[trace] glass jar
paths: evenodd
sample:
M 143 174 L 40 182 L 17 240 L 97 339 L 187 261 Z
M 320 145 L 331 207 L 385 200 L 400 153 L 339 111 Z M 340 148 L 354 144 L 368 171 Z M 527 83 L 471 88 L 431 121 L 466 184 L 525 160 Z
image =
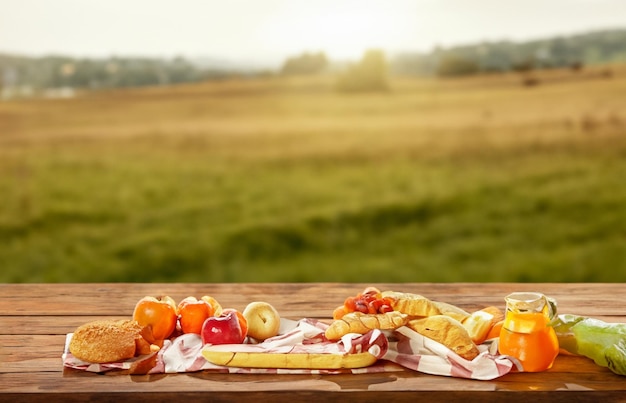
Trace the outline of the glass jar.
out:
M 506 315 L 499 339 L 499 353 L 512 356 L 518 359 L 522 365 L 525 372 L 539 372 L 551 368 L 559 351 L 558 339 L 554 330 L 549 323 L 556 314 L 556 302 L 539 293 L 531 292 L 519 292 L 510 294 L 505 298 L 506 304 Z

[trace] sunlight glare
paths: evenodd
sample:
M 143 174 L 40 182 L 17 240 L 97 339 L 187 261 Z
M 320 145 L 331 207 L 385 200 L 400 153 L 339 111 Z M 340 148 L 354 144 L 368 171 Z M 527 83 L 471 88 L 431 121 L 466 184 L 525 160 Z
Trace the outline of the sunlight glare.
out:
M 399 38 L 406 37 L 412 29 L 407 16 L 402 18 L 396 7 L 392 14 L 384 2 L 368 1 L 349 1 L 339 2 L 320 1 L 304 4 L 300 3 L 296 6 L 286 6 L 276 11 L 266 23 L 261 31 L 262 45 L 268 49 L 284 49 L 293 54 L 308 51 L 325 51 L 330 58 L 345 59 L 354 59 L 360 57 L 365 50 L 375 48 L 388 48 L 390 43 L 398 42 Z

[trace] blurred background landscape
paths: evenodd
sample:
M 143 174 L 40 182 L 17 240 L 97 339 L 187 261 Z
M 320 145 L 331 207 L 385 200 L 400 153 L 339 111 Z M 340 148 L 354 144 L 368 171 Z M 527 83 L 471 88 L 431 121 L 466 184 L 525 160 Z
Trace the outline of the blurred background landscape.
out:
M 473 1 L 484 6 L 481 23 L 474 9 L 459 2 L 248 1 L 159 3 L 153 8 L 125 9 L 121 1 L 88 7 L 68 0 L 11 2 L 0 0 L 0 235 L 0 282 L 313 282 L 438 282 L 467 281 L 626 282 L 626 4 L 610 1 L 512 2 L 505 7 L 489 0 Z M 516 23 L 523 11 L 535 31 Z

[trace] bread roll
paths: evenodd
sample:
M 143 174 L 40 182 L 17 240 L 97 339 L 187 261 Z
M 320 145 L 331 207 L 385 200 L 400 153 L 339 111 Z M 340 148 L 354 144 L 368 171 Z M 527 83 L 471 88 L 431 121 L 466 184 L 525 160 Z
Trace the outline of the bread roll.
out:
M 495 317 L 491 320 L 495 323 L 505 319 L 505 315 L 503 311 L 499 308 L 494 306 L 490 306 L 483 308 L 482 311 L 492 314 Z
M 448 316 L 442 315 L 436 315 L 425 318 L 410 320 L 406 326 L 417 332 L 444 345 L 466 360 L 472 360 L 479 355 L 479 351 L 477 347 L 470 337 L 464 326 L 457 320 Z
M 393 330 L 406 324 L 409 319 L 408 315 L 395 311 L 382 314 L 367 314 L 359 312 L 352 312 L 345 315 L 340 319 L 333 321 L 325 333 L 327 340 L 338 340 L 343 336 L 349 333 L 353 333 L 364 334 L 373 329 L 389 330 Z
M 102 363 L 123 361 L 132 358 L 138 353 L 143 354 L 150 351 L 149 344 L 141 337 L 142 328 L 136 321 L 128 320 L 97 320 L 85 324 L 78 327 L 74 333 L 70 342 L 69 349 L 72 355 L 83 361 L 95 363 Z M 146 352 L 146 344 L 148 347 Z
M 424 317 L 441 314 L 440 310 L 434 302 L 418 294 L 389 291 L 385 291 L 381 294 L 383 298 L 390 298 L 392 302 L 391 307 L 396 311 L 412 316 Z
M 494 306 L 490 306 L 478 311 L 476 311 L 461 321 L 463 325 L 467 330 L 475 344 L 482 344 L 486 339 L 492 327 L 498 322 L 504 319 L 504 313 L 498 308 Z

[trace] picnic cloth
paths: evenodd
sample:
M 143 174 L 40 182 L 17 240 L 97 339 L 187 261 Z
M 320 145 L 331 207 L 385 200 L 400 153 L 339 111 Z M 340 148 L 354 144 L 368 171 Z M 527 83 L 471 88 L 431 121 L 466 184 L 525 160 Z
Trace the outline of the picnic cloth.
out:
M 393 372 L 405 368 L 429 374 L 481 380 L 495 379 L 513 370 L 521 371 L 522 367 L 515 358 L 496 354 L 497 348 L 489 342 L 479 346 L 480 354 L 471 361 L 464 359 L 443 345 L 416 332 L 407 327 L 402 327 L 393 331 L 372 330 L 364 335 L 358 334 L 348 334 L 336 342 L 328 341 L 324 335 L 327 324 L 316 320 L 306 318 L 296 321 L 281 318 L 281 329 L 279 335 L 257 344 L 245 345 L 232 345 L 233 351 L 241 351 L 249 348 L 253 351 L 263 351 L 269 353 L 307 352 L 349 354 L 368 351 L 379 359 L 369 367 L 348 369 L 305 369 L 249 368 L 218 366 L 209 362 L 202 356 L 203 342 L 198 334 L 185 334 L 166 341 L 160 351 L 150 355 L 137 357 L 123 362 L 98 364 L 84 362 L 72 356 L 68 349 L 72 334 L 67 334 L 64 352 L 62 356 L 65 367 L 92 372 L 104 372 L 120 370 L 132 373 L 179 373 L 201 371 L 211 371 L 233 373 L 254 373 L 319 374 Z M 228 345 L 220 345 L 219 349 L 228 349 Z

